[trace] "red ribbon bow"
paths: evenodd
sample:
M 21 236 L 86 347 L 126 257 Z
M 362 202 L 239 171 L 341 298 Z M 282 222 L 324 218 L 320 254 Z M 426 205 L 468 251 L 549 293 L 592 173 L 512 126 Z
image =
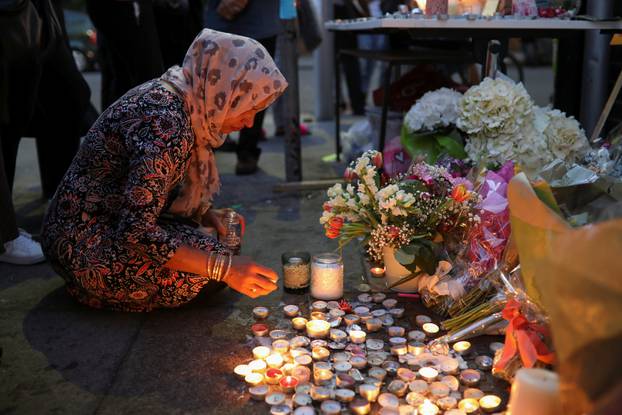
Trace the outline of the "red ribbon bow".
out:
M 505 344 L 502 355 L 495 368 L 504 369 L 517 352 L 519 353 L 524 367 L 531 368 L 538 361 L 551 365 L 554 361 L 554 355 L 542 340 L 542 337 L 548 337 L 549 331 L 544 325 L 531 322 L 521 313 L 519 301 L 509 299 L 502 313 L 504 319 L 508 320 L 509 324 L 506 330 L 506 335 Z

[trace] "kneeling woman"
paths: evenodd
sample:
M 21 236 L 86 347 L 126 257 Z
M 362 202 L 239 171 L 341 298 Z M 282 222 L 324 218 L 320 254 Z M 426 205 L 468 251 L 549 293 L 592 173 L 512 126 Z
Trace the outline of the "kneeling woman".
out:
M 207 285 L 224 284 L 253 298 L 267 294 L 276 288 L 277 273 L 244 257 L 233 256 L 214 239 L 179 221 L 163 219 L 167 216 L 193 218 L 203 223 L 210 222 L 218 228 L 217 215 L 210 207 L 212 198 L 220 186 L 213 149 L 221 145 L 226 134 L 252 125 L 255 113 L 266 108 L 283 92 L 287 84 L 265 49 L 255 40 L 205 29 L 192 43 L 181 67 L 172 67 L 161 77 L 132 89 L 105 111 L 92 127 L 55 195 L 44 222 L 43 245 L 47 257 L 56 271 L 65 279 L 68 290 L 77 300 L 90 306 L 129 311 L 146 311 L 160 307 L 175 307 L 190 301 Z

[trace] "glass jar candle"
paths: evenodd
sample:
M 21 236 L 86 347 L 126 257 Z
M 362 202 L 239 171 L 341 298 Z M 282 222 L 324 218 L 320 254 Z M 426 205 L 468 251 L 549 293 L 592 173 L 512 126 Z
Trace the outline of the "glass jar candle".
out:
M 314 255 L 311 266 L 311 294 L 314 298 L 324 300 L 335 300 L 343 297 L 343 287 L 344 269 L 342 260 L 339 254 L 329 253 Z
M 308 291 L 310 282 L 310 255 L 306 252 L 287 252 L 282 255 L 283 277 L 283 286 L 285 292 L 295 294 L 303 294 Z

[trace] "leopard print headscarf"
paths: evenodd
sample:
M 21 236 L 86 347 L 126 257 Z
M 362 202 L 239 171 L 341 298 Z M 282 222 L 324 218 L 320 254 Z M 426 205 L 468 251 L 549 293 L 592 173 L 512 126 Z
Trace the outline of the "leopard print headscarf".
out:
M 192 217 L 203 214 L 210 207 L 213 196 L 220 190 L 220 182 L 213 150 L 224 143 L 225 137 L 221 131 L 222 124 L 227 118 L 236 117 L 252 109 L 263 110 L 281 95 L 287 86 L 287 82 L 266 50 L 259 42 L 249 38 L 211 30 L 205 29 L 195 39 L 187 52 L 181 67 L 175 66 L 171 68 L 160 78 L 175 86 L 183 95 L 190 114 L 190 119 L 195 138 L 190 162 L 179 195 L 173 202 L 170 212 L 188 217 Z

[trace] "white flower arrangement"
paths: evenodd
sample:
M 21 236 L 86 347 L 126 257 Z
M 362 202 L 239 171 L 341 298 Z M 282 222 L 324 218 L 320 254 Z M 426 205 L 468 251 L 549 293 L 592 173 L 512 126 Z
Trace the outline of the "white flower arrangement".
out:
M 548 123 L 543 132 L 549 150 L 555 158 L 559 158 L 568 162 L 574 162 L 581 158 L 591 150 L 585 132 L 581 127 L 578 121 L 573 117 L 567 117 L 565 113 L 555 109 L 547 109 L 546 114 L 548 118 Z
M 404 121 L 409 132 L 429 132 L 455 125 L 459 114 L 459 105 L 462 98 L 462 94 L 454 90 L 447 88 L 441 88 L 439 90 L 428 92 L 421 97 L 411 108 L 406 115 Z

